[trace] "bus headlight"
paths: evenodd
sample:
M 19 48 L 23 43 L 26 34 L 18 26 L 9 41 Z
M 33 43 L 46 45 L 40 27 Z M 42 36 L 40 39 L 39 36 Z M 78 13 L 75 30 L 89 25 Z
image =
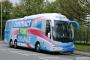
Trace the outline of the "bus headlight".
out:
M 74 46 L 76 45 L 72 45 L 72 48 L 76 47 Z

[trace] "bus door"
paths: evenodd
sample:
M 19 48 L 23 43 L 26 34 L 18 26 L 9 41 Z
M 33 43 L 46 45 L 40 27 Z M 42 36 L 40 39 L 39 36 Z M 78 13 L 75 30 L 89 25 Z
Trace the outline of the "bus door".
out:
M 51 21 L 50 20 L 46 20 L 46 33 L 45 31 L 46 36 L 50 38 L 51 40 Z

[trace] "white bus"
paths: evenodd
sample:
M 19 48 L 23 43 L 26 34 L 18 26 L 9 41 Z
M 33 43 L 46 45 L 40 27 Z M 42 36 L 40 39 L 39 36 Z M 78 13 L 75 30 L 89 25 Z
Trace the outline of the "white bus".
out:
M 17 46 L 20 46 L 34 49 L 39 52 L 41 51 L 39 50 L 42 50 L 54 52 L 68 52 L 73 53 L 74 51 L 74 32 L 72 23 L 75 23 L 78 29 L 80 29 L 79 24 L 75 21 L 71 21 L 65 16 L 59 13 L 46 13 L 42 14 L 39 14 L 35 15 L 27 16 L 23 18 L 13 19 L 9 20 L 6 22 L 5 31 L 5 35 L 4 42 L 8 44 L 10 47 L 14 47 L 17 48 Z

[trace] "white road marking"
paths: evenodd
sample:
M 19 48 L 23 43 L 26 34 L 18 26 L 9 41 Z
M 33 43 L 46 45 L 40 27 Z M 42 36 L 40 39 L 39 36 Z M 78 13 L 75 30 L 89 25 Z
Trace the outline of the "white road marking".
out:
M 30 55 L 35 56 L 39 56 L 41 54 L 34 53 L 30 53 L 22 51 L 9 51 L 9 52 L 21 55 L 28 56 L 32 56 Z
M 74 60 L 76 59 L 65 57 L 59 56 L 55 56 L 51 55 L 53 56 L 47 54 L 39 53 L 31 51 L 26 51 L 17 49 L 9 48 L 2 48 L 4 49 L 0 49 L 0 51 L 4 51 L 9 52 L 15 54 L 26 56 L 29 56 L 27 57 L 31 56 L 35 56 L 39 58 L 41 60 Z M 77 59 L 79 59 L 78 57 Z M 75 58 L 76 58 L 76 57 L 75 56 Z
M 13 49 L 0 49 L 0 51 L 4 51 L 11 50 L 15 50 Z
M 40 60 L 73 60 L 68 58 L 62 57 L 40 57 Z
M 16 51 L 9 51 L 12 53 L 19 54 L 19 55 L 30 56 L 27 54 Z
M 6 48 L 8 49 L 0 49 L 0 51 L 6 51 L 17 54 L 27 56 L 32 56 L 30 55 L 35 56 L 37 56 L 42 55 L 40 56 L 44 55 L 45 56 L 47 54 L 36 53 L 38 52 L 32 52 L 24 51 L 20 50 L 20 51 L 16 49 Z
M 76 57 L 76 60 L 90 60 L 90 57 Z

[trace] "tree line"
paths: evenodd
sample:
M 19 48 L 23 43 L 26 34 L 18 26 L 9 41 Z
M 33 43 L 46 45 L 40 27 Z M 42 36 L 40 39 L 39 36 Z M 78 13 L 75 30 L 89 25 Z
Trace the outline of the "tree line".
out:
M 21 18 L 25 16 L 33 15 L 33 14 L 48 13 L 60 13 L 66 16 L 71 20 L 75 19 L 76 20 L 81 23 L 81 22 L 85 22 L 85 16 L 88 14 L 90 14 L 90 1 L 88 0 L 56 0 L 52 2 L 50 2 L 47 0 L 20 0 L 20 3 L 15 5 L 14 7 L 13 5 L 9 0 L 5 0 L 5 1 L 0 2 L 0 6 L 2 3 L 2 7 L 1 5 L 0 10 L 3 10 L 1 11 L 3 12 L 0 11 L 1 14 L 2 12 L 2 23 L 3 28 L 4 28 L 6 20 L 10 19 Z
M 88 0 L 55 0 L 54 2 L 50 2 L 47 0 L 20 0 L 20 3 L 15 5 L 14 7 L 13 4 L 8 0 L 6 0 L 2 2 L 2 12 L 1 11 L 0 13 L 2 13 L 2 17 L 3 21 L 5 20 L 5 21 L 9 19 L 19 18 L 22 17 L 31 15 L 35 14 L 46 13 L 53 13 L 53 12 L 57 13 L 61 13 L 65 15 L 69 18 L 71 19 L 75 19 L 79 21 L 84 21 L 85 19 L 86 14 L 90 13 L 90 1 Z M 0 4 L 1 6 L 1 1 Z

